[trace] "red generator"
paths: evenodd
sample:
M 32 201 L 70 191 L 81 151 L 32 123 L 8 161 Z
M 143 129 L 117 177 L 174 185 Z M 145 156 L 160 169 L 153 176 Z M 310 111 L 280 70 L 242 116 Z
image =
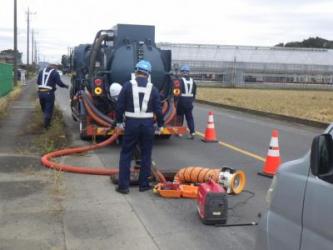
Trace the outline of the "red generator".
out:
M 227 195 L 223 187 L 212 180 L 208 181 L 210 182 L 200 184 L 198 192 L 197 201 L 198 214 L 204 224 L 210 225 L 219 224 L 226 224 L 227 220 L 227 212 L 228 208 Z

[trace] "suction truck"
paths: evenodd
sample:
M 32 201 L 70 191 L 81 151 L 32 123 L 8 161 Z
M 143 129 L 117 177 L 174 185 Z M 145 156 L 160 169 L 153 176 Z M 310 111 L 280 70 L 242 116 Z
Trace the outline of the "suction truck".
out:
M 116 97 L 112 95 L 112 87 L 118 86 L 133 78 L 136 63 L 142 59 L 148 60 L 152 65 L 152 71 L 150 80 L 159 91 L 161 98 L 161 103 L 165 124 L 165 128 L 158 135 L 164 138 L 168 138 L 172 135 L 186 133 L 186 128 L 182 124 L 181 119 L 177 119 L 177 104 L 180 93 L 180 81 L 171 74 L 171 51 L 158 48 L 155 42 L 155 27 L 147 25 L 140 25 L 118 24 L 111 29 L 98 31 L 92 44 L 81 44 L 77 46 L 72 50 L 71 59 L 71 69 L 72 73 L 70 94 L 72 115 L 73 119 L 79 123 L 79 131 L 81 139 L 88 139 L 97 136 L 107 136 L 113 134 L 113 125 L 115 118 Z

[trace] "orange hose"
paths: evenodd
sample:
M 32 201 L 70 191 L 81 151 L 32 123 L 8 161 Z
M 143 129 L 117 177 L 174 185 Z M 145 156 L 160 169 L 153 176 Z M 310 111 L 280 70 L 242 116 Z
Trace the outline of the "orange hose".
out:
M 164 101 L 162 107 L 162 114 L 164 115 L 166 112 L 168 108 L 168 102 L 166 101 Z
M 53 158 L 55 158 L 67 155 L 86 152 L 92 150 L 100 148 L 113 143 L 117 138 L 120 134 L 114 133 L 111 137 L 104 141 L 100 143 L 93 145 L 63 149 L 45 154 L 41 159 L 42 164 L 46 167 L 60 171 L 70 172 L 77 173 L 85 174 L 104 175 L 113 175 L 118 173 L 118 168 L 103 168 L 101 167 L 97 168 L 85 167 L 81 167 L 63 164 L 52 161 Z
M 167 182 L 165 177 L 162 173 L 162 172 L 157 169 L 158 168 L 152 167 L 151 169 L 154 176 L 156 180 L 160 183 L 165 183 Z
M 229 194 L 238 194 L 242 192 L 246 184 L 246 176 L 244 172 L 240 170 L 234 172 L 224 171 L 220 169 L 213 169 L 195 166 L 191 166 L 184 168 L 180 169 L 176 174 L 174 178 L 174 183 L 180 184 L 185 183 L 202 183 L 207 182 L 211 179 L 217 183 L 221 183 L 226 189 Z M 222 174 L 222 182 L 220 182 L 220 174 Z
M 102 119 L 97 116 L 92 110 L 87 103 L 83 100 L 83 103 L 88 113 L 93 119 L 94 120 L 100 125 L 107 127 L 110 127 L 111 125 Z
M 80 147 L 69 148 L 63 149 L 48 153 L 42 156 L 41 161 L 44 166 L 55 170 L 69 172 L 85 174 L 106 175 L 113 175 L 119 172 L 117 168 L 103 168 L 101 167 L 97 168 L 85 167 L 81 167 L 63 164 L 51 160 L 55 158 L 67 155 L 81 153 L 97 149 L 108 145 L 113 143 L 117 139 L 119 135 L 118 133 L 114 133 L 111 137 L 106 140 L 102 142 L 97 144 Z M 100 118 L 96 115 L 83 99 L 84 105 L 87 111 L 92 118 L 98 123 L 103 126 L 110 127 L 111 125 Z
M 174 118 L 176 114 L 176 108 L 173 102 L 172 107 L 173 109 L 171 113 L 167 119 L 166 118 L 165 125 L 166 125 L 170 123 Z
M 197 166 L 191 166 L 189 167 L 183 168 L 179 170 L 176 174 L 174 178 L 174 182 L 179 183 L 193 183 L 193 182 L 197 183 L 201 183 L 206 182 L 210 179 L 212 179 L 216 182 L 220 181 L 219 180 L 219 174 L 221 170 L 219 169 L 215 169 L 205 168 Z
M 111 144 L 118 138 L 119 134 L 115 132 L 111 137 L 106 140 L 102 142 L 97 144 L 80 147 L 68 148 L 55 151 L 46 154 L 42 156 L 41 161 L 42 165 L 46 167 L 60 171 L 84 174 L 101 175 L 107 175 L 109 176 L 117 174 L 120 170 L 117 168 L 106 168 L 100 167 L 96 168 L 86 167 L 81 167 L 59 163 L 51 160 L 54 158 L 74 154 L 81 153 L 97 149 Z M 99 124 L 107 127 L 111 127 L 111 125 L 96 115 L 86 102 L 83 100 L 84 105 L 89 115 Z M 164 175 L 157 169 L 152 170 L 160 182 L 166 182 Z M 92 97 L 88 95 L 89 99 Z

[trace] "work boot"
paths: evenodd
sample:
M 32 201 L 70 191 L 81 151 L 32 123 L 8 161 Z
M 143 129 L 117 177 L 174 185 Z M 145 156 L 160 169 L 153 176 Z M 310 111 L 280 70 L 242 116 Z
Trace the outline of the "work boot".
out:
M 44 128 L 47 129 L 50 127 L 51 123 L 51 119 L 49 118 L 45 118 L 44 121 Z
M 139 187 L 139 192 L 144 192 L 152 189 L 152 186 L 142 186 L 144 187 Z
M 193 140 L 195 137 L 195 133 L 192 133 L 188 135 L 188 139 L 189 139 Z
M 121 188 L 117 187 L 115 190 L 119 193 L 124 194 L 128 194 L 129 193 L 129 189 L 127 188 Z

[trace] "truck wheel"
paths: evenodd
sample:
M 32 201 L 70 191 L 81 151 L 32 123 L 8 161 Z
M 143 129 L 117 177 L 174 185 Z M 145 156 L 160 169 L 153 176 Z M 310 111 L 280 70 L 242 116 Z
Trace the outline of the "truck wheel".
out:
M 72 114 L 73 115 L 71 115 L 73 120 L 76 122 L 78 121 L 76 117 Z
M 166 140 L 170 139 L 171 135 L 160 135 L 160 138 L 164 140 Z

